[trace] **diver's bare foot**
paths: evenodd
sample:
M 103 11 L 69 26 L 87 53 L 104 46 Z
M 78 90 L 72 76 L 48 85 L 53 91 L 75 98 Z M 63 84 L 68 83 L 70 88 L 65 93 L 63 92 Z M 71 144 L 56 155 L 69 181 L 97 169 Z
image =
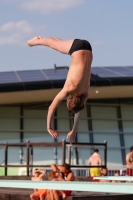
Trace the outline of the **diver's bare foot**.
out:
M 72 131 L 68 133 L 67 137 L 69 141 L 70 145 L 71 144 L 75 141 L 76 133 L 73 129 Z
M 33 46 L 38 45 L 38 40 L 42 39 L 44 37 L 40 36 L 35 37 L 33 39 L 29 40 L 28 40 L 27 44 L 28 42 L 28 45 L 32 47 Z

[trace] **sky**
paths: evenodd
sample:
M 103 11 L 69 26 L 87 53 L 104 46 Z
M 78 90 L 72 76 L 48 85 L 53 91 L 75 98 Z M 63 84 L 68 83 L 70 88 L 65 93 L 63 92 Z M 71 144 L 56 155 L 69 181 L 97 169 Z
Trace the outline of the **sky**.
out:
M 47 47 L 41 46 L 30 47 L 27 45 L 27 41 L 32 38 L 39 35 L 46 37 L 57 37 L 66 40 L 75 38 L 88 40 L 91 43 L 93 51 L 93 60 L 92 67 L 105 66 L 103 67 L 112 66 L 133 66 L 133 0 L 0 0 L 0 71 L 17 71 L 26 70 L 43 69 L 54 68 L 54 63 L 58 66 L 69 66 L 71 62 L 71 56 L 62 54 Z

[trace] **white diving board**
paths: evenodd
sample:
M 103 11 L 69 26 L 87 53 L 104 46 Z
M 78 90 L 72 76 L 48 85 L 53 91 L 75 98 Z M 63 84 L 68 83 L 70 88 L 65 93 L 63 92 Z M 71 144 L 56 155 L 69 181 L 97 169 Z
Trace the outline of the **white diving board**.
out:
M 93 179 L 98 180 L 110 180 L 113 181 L 111 180 L 125 181 L 133 181 L 133 176 L 102 176 L 98 177 L 93 177 Z
M 0 180 L 0 187 L 13 188 L 31 188 L 46 189 L 65 190 L 78 191 L 97 192 L 101 192 L 116 193 L 133 194 L 133 184 L 127 183 L 121 183 L 103 182 L 89 182 L 65 181 L 40 181 L 22 180 Z

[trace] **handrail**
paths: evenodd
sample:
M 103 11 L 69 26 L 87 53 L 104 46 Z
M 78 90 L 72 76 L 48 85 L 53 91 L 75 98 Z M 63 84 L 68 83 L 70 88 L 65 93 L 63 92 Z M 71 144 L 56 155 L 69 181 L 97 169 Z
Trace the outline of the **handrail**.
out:
M 35 143 L 28 141 L 24 143 L 7 143 L 7 142 L 2 144 L 1 142 L 0 146 L 3 146 L 5 150 L 4 152 L 5 154 L 5 161 L 4 165 L 0 165 L 0 168 L 3 167 L 5 168 L 5 176 L 7 176 L 7 171 L 8 167 L 26 167 L 27 171 L 27 176 L 29 176 L 29 168 L 32 168 L 37 166 L 40 167 L 50 167 L 50 165 L 41 165 L 37 164 L 35 165 L 31 164 L 33 160 L 33 151 L 30 155 L 30 148 L 37 147 L 62 147 L 62 164 L 64 164 L 66 159 L 66 148 L 68 148 L 68 162 L 71 166 L 72 168 L 76 167 L 77 168 L 88 168 L 97 167 L 99 166 L 95 166 L 77 165 L 71 165 L 71 147 L 86 146 L 103 146 L 104 148 L 104 165 L 98 167 L 106 167 L 107 165 L 107 143 L 105 140 L 104 143 L 75 143 L 71 145 L 67 142 L 64 140 L 61 141 L 63 142 L 35 142 Z M 26 147 L 26 163 L 24 166 L 23 164 L 17 165 L 13 165 L 9 164 L 8 166 L 8 148 L 10 147 Z

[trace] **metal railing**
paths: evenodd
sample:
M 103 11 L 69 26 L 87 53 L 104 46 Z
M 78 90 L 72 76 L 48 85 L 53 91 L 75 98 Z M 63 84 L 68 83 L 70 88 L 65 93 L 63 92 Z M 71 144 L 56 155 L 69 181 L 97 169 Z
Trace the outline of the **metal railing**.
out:
M 104 148 L 104 165 L 98 167 L 106 167 L 107 165 L 107 144 L 106 140 L 104 143 L 75 143 L 71 145 L 67 142 L 64 140 L 61 141 L 63 142 L 37 142 L 35 143 L 27 141 L 26 143 L 8 143 L 0 144 L 0 146 L 3 146 L 4 148 L 4 162 L 0 167 L 4 167 L 4 175 L 7 176 L 8 168 L 11 167 L 15 167 L 26 168 L 26 175 L 28 176 L 32 173 L 32 169 L 37 166 L 40 168 L 45 168 L 48 170 L 49 167 L 50 169 L 50 165 L 41 165 L 37 164 L 33 165 L 33 148 L 36 147 L 62 147 L 62 163 L 63 165 L 66 161 L 66 148 L 68 151 L 68 162 L 71 166 L 72 169 L 75 170 L 76 175 L 78 175 L 87 176 L 89 168 L 93 167 L 97 167 L 95 166 L 77 165 L 75 169 L 75 165 L 71 165 L 71 147 L 92 146 L 90 147 L 99 146 L 103 146 Z M 9 153 L 8 148 L 11 147 L 25 147 L 26 149 L 26 165 L 18 164 L 20 165 L 14 165 L 8 164 L 8 155 Z

